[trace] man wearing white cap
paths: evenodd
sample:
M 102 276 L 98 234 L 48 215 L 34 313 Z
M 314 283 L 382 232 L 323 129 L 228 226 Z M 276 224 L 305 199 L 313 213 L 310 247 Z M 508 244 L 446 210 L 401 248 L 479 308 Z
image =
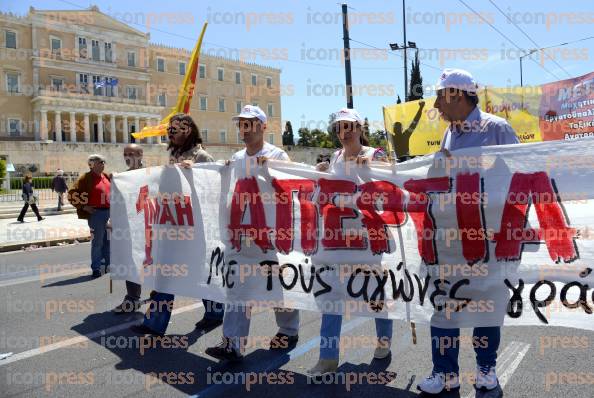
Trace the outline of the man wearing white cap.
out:
M 289 157 L 284 150 L 264 141 L 264 133 L 266 129 L 267 116 L 258 106 L 246 105 L 238 116 L 232 119 L 237 122 L 240 136 L 245 144 L 245 148 L 232 155 L 231 161 L 247 163 L 247 168 L 263 163 L 268 159 L 290 161 Z M 242 352 L 245 341 L 249 333 L 251 308 L 243 305 L 233 303 L 226 306 L 223 324 L 223 340 L 219 345 L 207 348 L 205 352 L 209 355 L 218 359 L 234 361 L 242 359 Z M 280 309 L 275 309 L 275 315 L 279 331 L 272 339 L 270 343 L 270 349 L 285 349 L 294 347 L 298 340 L 299 314 L 298 310 Z
M 435 106 L 443 118 L 450 123 L 444 134 L 440 149 L 450 157 L 450 151 L 464 148 L 496 145 L 517 144 L 519 141 L 514 131 L 505 119 L 481 111 L 478 107 L 477 85 L 470 73 L 460 69 L 445 69 L 438 80 Z M 418 389 L 428 394 L 439 394 L 445 389 L 459 389 L 459 373 L 458 358 L 460 338 L 460 328 L 447 329 L 431 326 L 431 336 L 433 369 L 432 373 L 418 385 Z M 481 344 L 474 344 L 477 363 L 475 388 L 482 390 L 493 390 L 499 385 L 495 370 L 498 349 L 501 337 L 499 325 L 492 327 L 475 327 L 473 333 L 473 341 Z M 441 313 L 434 313 L 432 321 L 441 320 L 446 316 Z

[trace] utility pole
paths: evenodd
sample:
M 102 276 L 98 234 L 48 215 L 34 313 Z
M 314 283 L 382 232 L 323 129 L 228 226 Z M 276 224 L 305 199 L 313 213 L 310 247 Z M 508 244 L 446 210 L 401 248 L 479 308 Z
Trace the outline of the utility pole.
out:
M 403 22 L 404 56 L 404 78 L 405 88 L 404 86 L 405 100 L 403 101 L 407 102 L 409 97 L 408 92 L 408 85 L 407 62 L 407 41 L 406 34 L 405 5 L 405 0 L 402 0 L 402 8 Z
M 342 7 L 343 31 L 344 50 L 345 72 L 346 82 L 346 86 L 347 108 L 352 109 L 354 108 L 353 102 L 352 89 L 351 65 L 350 58 L 350 43 L 348 21 L 347 8 L 347 4 L 343 2 Z
M 388 43 L 392 51 L 403 50 L 404 52 L 403 61 L 404 59 L 404 98 L 404 102 L 407 102 L 409 99 L 408 74 L 407 55 L 407 48 L 413 48 L 417 50 L 416 43 L 407 41 L 406 30 L 406 21 L 405 14 L 406 16 L 405 3 L 406 0 L 402 0 L 402 4 L 403 10 L 402 9 L 403 23 L 403 33 L 404 43 L 401 47 L 398 43 Z
M 528 52 L 529 53 L 524 54 L 519 57 L 520 65 L 520 79 L 521 87 L 523 87 L 523 68 L 522 64 L 523 58 L 529 56 L 534 53 L 538 51 L 538 49 L 533 49 Z

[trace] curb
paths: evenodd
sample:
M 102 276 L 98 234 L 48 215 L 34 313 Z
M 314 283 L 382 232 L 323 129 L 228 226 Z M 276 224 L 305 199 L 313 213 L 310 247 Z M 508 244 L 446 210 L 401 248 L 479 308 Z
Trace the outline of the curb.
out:
M 88 235 L 74 238 L 60 238 L 48 240 L 42 240 L 26 242 L 21 242 L 8 244 L 4 245 L 0 245 L 0 253 L 10 252 L 15 251 L 20 251 L 31 246 L 45 247 L 58 246 L 59 243 L 66 243 L 71 244 L 75 242 L 88 242 L 92 238 Z

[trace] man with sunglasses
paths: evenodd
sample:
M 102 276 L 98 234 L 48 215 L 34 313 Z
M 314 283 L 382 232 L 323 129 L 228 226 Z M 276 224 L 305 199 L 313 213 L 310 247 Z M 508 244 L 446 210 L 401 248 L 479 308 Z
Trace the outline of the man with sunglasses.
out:
M 240 138 L 245 142 L 245 148 L 239 151 L 233 155 L 230 162 L 245 162 L 245 169 L 248 174 L 256 165 L 261 165 L 268 159 L 290 161 L 289 157 L 285 151 L 265 141 L 264 136 L 267 120 L 267 116 L 258 106 L 246 105 L 238 116 L 232 119 L 237 122 Z M 207 348 L 205 353 L 220 360 L 235 361 L 241 360 L 246 340 L 249 333 L 251 308 L 242 304 L 227 303 L 223 323 L 223 340 L 219 345 Z M 297 344 L 299 324 L 299 311 L 275 307 L 275 315 L 279 331 L 270 341 L 270 350 L 281 350 L 293 348 Z M 234 253 L 230 252 L 226 259 L 228 264 Z M 257 251 L 260 248 L 246 247 L 243 251 L 253 249 Z
M 95 278 L 102 276 L 101 271 L 102 261 L 104 264 L 106 274 L 109 270 L 110 260 L 110 250 L 107 229 L 110 211 L 110 176 L 104 173 L 105 163 L 105 157 L 99 154 L 93 154 L 88 157 L 88 164 L 90 171 L 82 175 L 68 192 L 68 200 L 76 209 L 79 219 L 87 219 L 92 236 L 91 249 L 91 261 L 92 277 Z
M 464 148 L 512 144 L 517 144 L 519 141 L 513 129 L 503 118 L 481 111 L 478 106 L 477 84 L 469 72 L 459 69 L 444 69 L 437 84 L 437 96 L 434 105 L 443 119 L 450 123 L 444 134 L 441 145 L 441 150 L 447 157 L 451 156 L 450 151 Z M 447 316 L 442 312 L 435 312 L 432 317 L 431 336 L 433 372 L 418 385 L 418 389 L 429 394 L 439 394 L 444 390 L 458 389 L 460 385 L 458 358 L 460 342 L 460 328 L 440 328 L 433 324 L 447 324 Z M 477 364 L 475 380 L 475 389 L 493 391 L 498 385 L 496 370 L 497 351 L 500 344 L 501 335 L 499 325 L 490 327 L 475 327 L 473 333 L 473 342 Z

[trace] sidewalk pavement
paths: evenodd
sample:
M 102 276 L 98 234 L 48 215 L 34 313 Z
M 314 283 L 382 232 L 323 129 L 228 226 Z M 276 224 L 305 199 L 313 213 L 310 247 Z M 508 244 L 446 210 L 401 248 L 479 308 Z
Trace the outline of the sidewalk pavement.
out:
M 72 213 L 52 215 L 42 215 L 46 218 L 39 222 L 30 209 L 29 209 L 24 223 L 16 222 L 16 218 L 8 219 L 0 219 L 0 252 L 12 251 L 43 246 L 53 246 L 68 243 L 87 241 L 91 238 L 87 220 L 79 220 L 76 213 Z

